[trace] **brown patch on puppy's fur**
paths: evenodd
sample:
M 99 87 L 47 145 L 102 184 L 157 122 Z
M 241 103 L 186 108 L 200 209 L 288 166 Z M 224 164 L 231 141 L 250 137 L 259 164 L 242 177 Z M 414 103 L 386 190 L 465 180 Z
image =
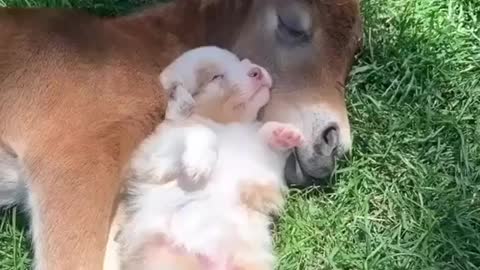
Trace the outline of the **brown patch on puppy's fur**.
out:
M 238 121 L 244 120 L 238 117 L 242 114 L 240 114 L 233 109 L 231 105 L 227 101 L 232 97 L 232 93 L 239 92 L 234 89 L 230 89 L 226 94 L 217 98 L 209 100 L 209 102 L 205 102 L 201 104 L 197 104 L 195 111 L 197 114 L 217 122 L 225 124 Z M 213 63 L 202 63 L 202 67 L 197 71 L 197 85 L 201 88 L 212 79 L 214 75 L 219 75 L 222 71 Z M 224 88 L 231 88 L 235 85 L 228 85 L 227 86 L 228 82 L 224 82 Z
M 218 106 L 218 103 L 212 101 L 207 104 L 203 104 L 204 106 L 199 107 L 195 110 L 198 114 L 215 121 L 219 123 L 223 123 L 224 124 L 233 122 L 238 121 L 243 121 L 239 117 L 238 113 L 231 109 L 231 107 L 225 106 Z M 224 104 L 228 97 L 222 97 L 222 100 L 220 104 Z
M 201 68 L 199 68 L 196 72 L 196 84 L 199 88 L 203 88 L 205 84 L 212 80 L 213 76 L 217 75 L 219 72 L 217 65 L 214 63 L 204 62 L 206 63 L 202 63 Z
M 282 208 L 284 202 L 283 193 L 277 186 L 269 185 L 263 185 L 258 183 L 252 184 L 246 183 L 240 187 L 240 194 L 241 202 L 250 209 L 261 213 L 267 215 L 278 214 Z

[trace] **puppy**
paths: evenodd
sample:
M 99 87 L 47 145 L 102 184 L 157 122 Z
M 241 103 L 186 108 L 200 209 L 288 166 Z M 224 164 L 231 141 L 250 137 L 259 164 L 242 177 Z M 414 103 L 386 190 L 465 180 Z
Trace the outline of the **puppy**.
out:
M 303 138 L 299 131 L 287 124 L 268 122 L 263 125 L 255 121 L 258 111 L 268 102 L 272 80 L 266 70 L 245 60 L 241 61 L 230 52 L 214 47 L 203 47 L 185 53 L 163 71 L 160 77 L 161 83 L 172 95 L 167 108 L 168 120 L 161 124 L 154 133 L 142 143 L 131 163 L 126 212 L 126 221 L 119 236 L 121 269 L 146 269 L 233 270 L 274 269 L 274 259 L 269 228 L 271 215 L 282 209 L 284 185 L 283 169 L 290 150 L 303 143 Z

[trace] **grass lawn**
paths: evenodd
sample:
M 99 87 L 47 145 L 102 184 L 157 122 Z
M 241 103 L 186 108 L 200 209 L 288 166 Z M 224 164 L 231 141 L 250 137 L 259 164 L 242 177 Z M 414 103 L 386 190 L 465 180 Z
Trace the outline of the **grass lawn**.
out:
M 320 191 L 300 192 L 292 191 L 286 212 L 280 219 L 275 237 L 281 270 L 356 269 L 414 270 L 480 269 L 480 0 L 362 0 L 362 8 L 365 19 L 364 48 L 353 69 L 348 87 L 348 104 L 354 137 L 353 151 L 347 159 L 339 164 L 333 192 L 325 193 Z M 16 213 L 16 208 L 2 213 L 0 220 L 0 269 L 27 269 L 31 261 L 28 242 L 25 238 L 25 224 Z M 102 14 L 124 13 L 140 1 L 100 0 L 0 0 L 0 6 L 72 6 L 84 8 Z

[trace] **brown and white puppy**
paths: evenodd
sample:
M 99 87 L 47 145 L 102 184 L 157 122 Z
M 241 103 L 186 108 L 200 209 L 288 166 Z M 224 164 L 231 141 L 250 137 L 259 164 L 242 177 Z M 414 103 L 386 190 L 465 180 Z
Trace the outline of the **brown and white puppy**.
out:
M 163 87 L 171 90 L 174 95 L 167 105 L 168 118 L 140 146 L 133 158 L 128 186 L 127 217 L 119 239 L 121 249 L 120 258 L 123 270 L 151 269 L 181 269 L 186 262 L 197 262 L 197 266 L 189 269 L 207 270 L 214 269 L 221 270 L 274 269 L 274 259 L 270 228 L 270 215 L 277 214 L 281 209 L 285 187 L 283 171 L 289 150 L 304 143 L 300 132 L 288 123 L 268 122 L 262 125 L 255 121 L 259 111 L 268 101 L 272 81 L 268 72 L 246 60 L 241 61 L 232 53 L 216 47 L 200 47 L 184 53 L 162 72 Z M 184 108 L 184 100 L 190 93 L 194 94 L 193 99 L 185 104 L 193 105 L 193 114 Z M 210 114 L 214 107 L 217 113 Z M 223 115 L 231 116 L 228 120 Z
M 264 119 L 292 122 L 310 141 L 296 150 L 297 161 L 287 163 L 286 174 L 290 184 L 306 186 L 316 183 L 333 169 L 333 158 L 348 148 L 350 137 L 343 90 L 343 86 L 361 36 L 358 0 L 178 0 L 171 3 L 123 17 L 103 19 L 77 11 L 44 9 L 0 9 L 0 136 L 1 154 L 0 201 L 3 205 L 13 203 L 26 194 L 31 216 L 36 269 L 101 269 L 110 224 L 116 208 L 122 169 L 137 146 L 163 118 L 166 100 L 165 92 L 158 88 L 157 76 L 163 68 L 185 50 L 207 44 L 213 44 L 230 49 L 241 57 L 246 57 L 270 70 L 275 82 L 271 104 L 265 110 Z
M 202 128 L 202 124 L 207 125 L 203 119 L 211 119 L 218 123 L 244 122 L 251 123 L 257 119 L 258 112 L 269 100 L 272 81 L 270 74 L 263 68 L 252 63 L 247 59 L 240 61 L 237 56 L 226 50 L 213 46 L 206 46 L 193 49 L 184 53 L 163 70 L 159 77 L 162 87 L 168 91 L 170 96 L 167 107 L 166 120 L 156 128 L 156 131 L 143 142 L 135 157 L 131 162 L 134 168 L 133 172 L 138 171 L 143 176 L 129 174 L 139 182 L 165 183 L 167 179 L 181 175 L 193 182 L 198 182 L 209 175 L 209 170 L 216 162 L 217 157 L 216 136 L 209 128 Z

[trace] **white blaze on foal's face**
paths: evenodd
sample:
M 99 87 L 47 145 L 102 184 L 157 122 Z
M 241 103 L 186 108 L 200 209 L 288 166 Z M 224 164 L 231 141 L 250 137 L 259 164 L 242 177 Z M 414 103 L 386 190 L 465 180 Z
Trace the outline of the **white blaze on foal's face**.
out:
M 230 114 L 235 113 L 240 114 L 244 113 L 257 114 L 258 110 L 267 103 L 270 97 L 270 89 L 272 85 L 271 75 L 263 68 L 250 62 L 246 59 L 241 61 L 231 52 L 215 47 L 201 47 L 189 51 L 183 54 L 164 70 L 160 76 L 161 83 L 171 94 L 173 105 L 168 109 L 185 112 L 192 109 L 197 113 L 220 121 L 235 118 Z

